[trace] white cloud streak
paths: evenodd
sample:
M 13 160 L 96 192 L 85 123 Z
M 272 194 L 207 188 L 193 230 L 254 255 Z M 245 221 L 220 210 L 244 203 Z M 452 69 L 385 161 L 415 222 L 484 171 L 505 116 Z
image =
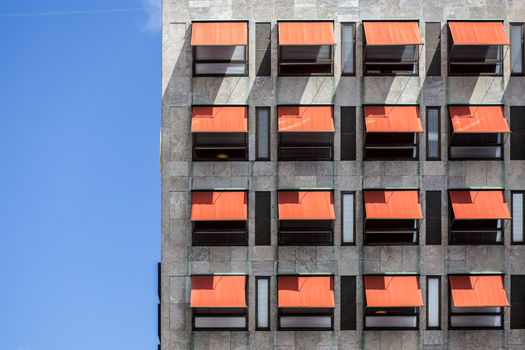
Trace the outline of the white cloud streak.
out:
M 161 30 L 161 25 L 162 21 L 161 17 L 162 9 L 162 0 L 140 0 L 147 14 L 147 19 L 144 25 L 144 29 L 150 32 L 157 32 Z

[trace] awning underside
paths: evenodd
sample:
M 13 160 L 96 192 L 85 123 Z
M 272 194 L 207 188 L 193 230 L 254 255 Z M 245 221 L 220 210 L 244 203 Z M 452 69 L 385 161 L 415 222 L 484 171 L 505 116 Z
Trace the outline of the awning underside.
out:
M 366 132 L 422 132 L 422 125 L 419 116 L 417 106 L 391 106 L 366 106 L 363 108 L 365 117 L 365 122 Z
M 453 211 L 454 219 L 510 219 L 511 215 L 502 190 L 481 190 L 477 191 L 461 190 L 451 190 L 449 193 Z
M 333 285 L 333 276 L 278 276 L 278 307 L 301 308 L 328 308 L 335 307 L 335 303 Z
M 462 275 L 460 276 L 449 276 L 450 287 L 454 306 L 457 307 L 487 307 L 491 306 L 498 307 L 502 307 L 509 306 L 503 283 L 503 276 L 499 275 Z
M 246 276 L 212 275 L 214 276 L 192 276 L 191 299 L 190 305 L 192 308 L 199 307 L 246 307 L 246 293 L 245 289 L 246 283 Z
M 453 128 L 455 133 L 505 133 L 510 132 L 509 126 L 504 116 L 503 107 L 501 106 L 488 106 L 471 105 L 467 106 L 449 106 L 449 112 Z
M 417 276 L 364 276 L 364 280 L 366 303 L 366 307 L 419 307 L 423 306 L 423 299 Z
M 280 191 L 278 194 L 278 205 L 279 219 L 282 220 L 335 220 L 335 215 L 334 204 L 332 191 Z

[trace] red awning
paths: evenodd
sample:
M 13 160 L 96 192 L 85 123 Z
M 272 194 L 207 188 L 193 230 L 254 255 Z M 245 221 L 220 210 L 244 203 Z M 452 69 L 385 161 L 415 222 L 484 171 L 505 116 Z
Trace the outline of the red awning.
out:
M 278 130 L 281 132 L 331 132 L 335 131 L 333 117 L 333 106 L 278 106 Z
M 383 106 L 364 106 L 365 124 L 366 132 L 420 132 L 423 130 L 417 106 L 404 106 L 387 105 Z
M 454 45 L 509 45 L 509 40 L 504 30 L 503 22 L 499 21 L 450 21 L 448 22 Z
M 192 37 L 191 44 L 194 46 L 202 46 L 206 45 L 211 46 L 215 46 L 248 45 L 248 27 L 247 22 L 229 22 L 225 21 L 223 22 L 192 22 Z
M 423 217 L 422 211 L 419 199 L 419 192 L 416 190 L 366 190 L 362 192 L 364 193 L 365 211 L 366 219 L 422 219 Z
M 417 21 L 364 21 L 363 24 L 365 33 L 366 45 L 416 45 L 423 44 L 419 30 L 418 23 Z
M 366 307 L 420 307 L 424 305 L 422 295 L 417 276 L 364 276 L 364 282 L 366 302 Z
M 306 220 L 310 219 L 317 220 L 331 220 L 335 219 L 335 215 L 333 195 L 333 191 L 278 191 L 278 204 L 279 220 Z
M 278 276 L 278 307 L 299 307 L 303 308 L 314 307 L 322 307 L 327 308 L 335 307 L 334 291 L 333 284 L 333 276 Z
M 503 106 L 492 106 L 470 105 L 468 106 L 449 106 L 449 112 L 451 119 L 453 128 L 455 133 L 503 133 L 510 132 L 509 126 L 505 118 L 503 110 Z
M 190 307 L 246 307 L 246 276 L 216 275 L 210 276 L 192 276 L 191 297 Z
M 247 193 L 244 191 L 210 191 L 200 192 L 192 192 L 192 206 L 191 221 L 208 221 L 231 220 L 247 220 Z
M 450 190 L 449 193 L 454 215 L 454 219 L 510 219 L 511 215 L 502 190 L 482 190 L 478 191 L 462 190 Z
M 450 286 L 454 307 L 502 307 L 509 306 L 503 283 L 503 276 L 499 275 L 457 275 L 449 277 Z
M 192 109 L 192 121 L 191 132 L 248 132 L 248 106 L 194 106 Z
M 279 45 L 333 45 L 336 43 L 334 33 L 333 22 L 329 21 L 280 21 L 278 25 Z

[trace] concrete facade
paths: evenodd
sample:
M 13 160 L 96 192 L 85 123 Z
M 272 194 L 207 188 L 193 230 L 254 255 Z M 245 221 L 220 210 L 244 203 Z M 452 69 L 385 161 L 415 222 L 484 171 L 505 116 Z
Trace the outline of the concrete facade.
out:
M 485 187 L 504 187 L 509 198 L 509 190 L 525 190 L 525 161 L 510 161 L 508 140 L 502 161 L 447 161 L 448 131 L 446 104 L 504 104 L 507 119 L 511 105 L 525 105 L 525 77 L 510 77 L 510 51 L 505 49 L 504 74 L 500 77 L 447 77 L 447 19 L 504 19 L 507 33 L 509 22 L 525 22 L 525 0 L 389 0 L 385 1 L 353 0 L 163 0 L 162 117 L 161 145 L 162 195 L 161 349 L 283 349 L 525 349 L 525 330 L 510 330 L 510 309 L 505 313 L 505 330 L 448 331 L 448 297 L 446 276 L 442 278 L 441 330 L 426 331 L 425 311 L 421 313 L 419 331 L 363 331 L 363 290 L 361 275 L 369 273 L 409 272 L 421 275 L 421 286 L 425 297 L 424 276 L 493 271 L 504 273 L 508 297 L 511 274 L 525 274 L 525 245 L 510 245 L 510 224 L 505 228 L 505 245 L 448 246 L 448 188 Z M 425 222 L 421 225 L 419 246 L 363 246 L 362 188 L 411 187 L 442 191 L 442 245 L 425 246 Z M 334 331 L 300 332 L 276 331 L 276 276 L 282 273 L 330 273 L 335 275 L 335 298 L 338 306 L 340 298 L 338 275 L 357 275 L 357 331 L 340 331 L 340 309 L 336 306 Z M 426 77 L 424 46 L 420 50 L 419 77 L 364 77 L 362 73 L 362 21 L 368 19 L 418 19 L 421 33 L 425 38 L 425 22 L 442 22 L 441 77 Z M 425 106 L 441 106 L 441 143 L 442 161 L 425 161 L 425 141 L 420 142 L 420 161 L 363 161 L 363 119 L 360 105 L 371 104 L 419 104 L 423 126 L 425 122 Z M 277 247 L 277 218 L 276 191 L 281 188 L 333 188 L 337 215 L 333 246 L 305 247 Z M 191 189 L 244 188 L 249 189 L 249 247 L 191 247 Z M 249 275 L 249 330 L 230 332 L 192 331 L 189 302 L 192 274 L 210 274 L 215 273 L 243 273 Z M 192 104 L 249 104 L 249 162 L 192 162 L 190 123 Z M 336 40 L 333 77 L 277 77 L 277 24 L 278 19 L 326 19 L 335 21 Z M 277 162 L 277 104 L 333 104 L 335 125 L 334 162 Z M 249 20 L 249 77 L 192 77 L 191 21 L 199 19 Z M 254 191 L 272 191 L 272 246 L 254 246 Z M 272 22 L 272 77 L 255 77 L 255 22 Z M 357 106 L 357 161 L 340 161 L 340 106 Z M 255 106 L 272 106 L 271 162 L 255 161 Z M 255 276 L 272 276 L 271 331 L 255 331 Z M 356 76 L 341 76 L 340 22 L 357 22 L 356 55 Z M 356 246 L 341 246 L 340 191 L 356 191 Z

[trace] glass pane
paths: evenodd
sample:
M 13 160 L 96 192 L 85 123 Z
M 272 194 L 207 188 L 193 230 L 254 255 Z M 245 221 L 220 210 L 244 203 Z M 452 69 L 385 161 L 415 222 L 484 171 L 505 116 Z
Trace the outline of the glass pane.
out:
M 245 46 L 195 46 L 196 60 L 202 61 L 203 60 L 245 60 Z
M 392 62 L 411 61 L 415 60 L 416 56 L 416 45 L 398 45 L 394 46 L 367 46 L 366 51 L 366 62 L 372 62 L 376 61 L 381 62 Z
M 281 328 L 331 328 L 331 316 L 280 316 L 280 324 Z
M 427 158 L 435 158 L 433 159 L 439 158 L 439 108 L 428 108 L 427 111 L 427 145 Z
M 512 67 L 512 73 L 517 74 L 523 74 L 523 52 L 522 29 L 522 25 L 511 25 L 511 45 Z
M 417 318 L 414 316 L 366 316 L 365 321 L 366 323 L 366 327 L 375 328 L 417 328 Z
M 269 303 L 268 286 L 269 280 L 264 278 L 257 279 L 257 328 L 269 328 L 268 320 L 269 322 L 269 317 L 268 313 L 269 309 Z
M 313 61 L 323 59 L 327 60 L 331 58 L 331 54 L 330 45 L 323 45 L 315 46 L 317 45 L 304 46 L 299 45 L 295 46 L 280 46 L 280 61 L 297 61 L 306 60 Z
M 427 317 L 428 327 L 439 327 L 439 302 L 440 304 L 439 295 L 439 278 L 434 278 L 428 277 L 428 289 L 427 312 Z
M 342 49 L 343 69 L 343 73 L 348 74 L 354 74 L 354 35 L 355 24 L 342 24 Z
M 523 193 L 513 193 L 512 196 L 512 238 L 513 242 L 523 242 L 523 219 L 524 221 L 523 212 Z
M 501 316 L 497 315 L 498 316 L 453 316 L 450 318 L 451 326 L 454 327 L 501 327 Z
M 354 243 L 354 194 L 349 193 L 347 194 L 343 194 L 343 238 L 342 236 L 343 243 Z
M 246 318 L 244 317 L 216 317 L 197 316 L 195 319 L 195 328 L 245 328 L 246 326 L 245 322 Z
M 482 307 L 455 307 L 453 305 L 451 309 L 453 313 L 497 313 L 501 312 L 501 308 L 499 307 L 490 306 Z
M 257 158 L 262 159 L 269 159 L 269 126 L 270 112 L 269 108 L 258 108 L 256 117 L 257 121 L 256 131 L 257 147 Z
M 195 66 L 195 75 L 208 75 L 212 74 L 221 75 L 233 74 L 240 75 L 245 74 L 246 65 L 243 63 L 234 64 L 224 63 L 197 63 Z

